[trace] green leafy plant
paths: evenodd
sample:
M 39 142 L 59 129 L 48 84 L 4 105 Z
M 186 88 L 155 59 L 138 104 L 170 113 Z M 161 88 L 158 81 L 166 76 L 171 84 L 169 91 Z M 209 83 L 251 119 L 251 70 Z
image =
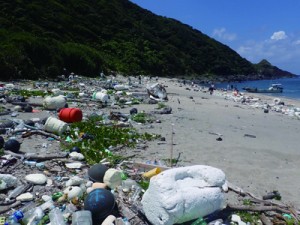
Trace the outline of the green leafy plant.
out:
M 147 190 L 149 187 L 150 181 L 146 180 L 142 180 L 139 182 L 138 183 L 141 187 L 142 189 Z
M 11 91 L 11 94 L 19 95 L 24 97 L 26 98 L 34 96 L 40 96 L 44 97 L 50 93 L 48 93 L 42 90 L 27 90 L 21 89 L 19 90 L 15 90 Z
M 168 106 L 165 105 L 167 104 L 165 104 L 162 102 L 158 102 L 157 107 L 157 109 L 162 109 Z
M 118 146 L 123 146 L 131 148 L 135 147 L 138 139 L 147 140 L 157 137 L 156 135 L 144 134 L 139 134 L 135 129 L 131 128 L 123 128 L 115 126 L 106 126 L 102 124 L 102 119 L 98 117 L 94 117 L 89 120 L 71 124 L 69 134 L 65 136 L 65 139 L 68 135 L 72 140 L 75 140 L 75 142 L 71 143 L 71 146 L 62 146 L 66 149 L 69 148 L 69 149 L 76 146 L 80 148 L 82 153 L 86 159 L 89 164 L 93 164 L 97 163 L 105 157 L 113 163 L 116 163 L 124 158 L 118 155 L 108 149 Z
M 247 206 L 252 205 L 252 203 L 250 199 L 244 199 L 243 201 L 243 205 L 249 205 Z
M 238 215 L 240 216 L 242 221 L 246 222 L 250 222 L 248 223 L 255 225 L 259 219 L 260 218 L 260 214 L 256 212 L 240 211 L 238 211 L 237 214 Z
M 132 120 L 139 123 L 143 123 L 143 124 L 148 122 L 152 122 L 153 121 L 148 114 L 147 114 L 143 112 L 135 114 L 132 116 Z

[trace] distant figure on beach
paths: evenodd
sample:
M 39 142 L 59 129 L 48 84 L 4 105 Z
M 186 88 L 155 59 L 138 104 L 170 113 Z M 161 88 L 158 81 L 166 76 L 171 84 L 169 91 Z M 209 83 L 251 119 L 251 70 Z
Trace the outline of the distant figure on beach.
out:
M 233 93 L 234 96 L 238 96 L 239 95 L 239 91 L 235 86 Z
M 139 84 L 141 84 L 141 83 L 142 78 L 140 74 L 138 78 L 139 80 Z
M 211 84 L 210 88 L 209 86 L 209 91 L 210 95 L 212 95 L 215 88 L 214 89 L 214 84 Z

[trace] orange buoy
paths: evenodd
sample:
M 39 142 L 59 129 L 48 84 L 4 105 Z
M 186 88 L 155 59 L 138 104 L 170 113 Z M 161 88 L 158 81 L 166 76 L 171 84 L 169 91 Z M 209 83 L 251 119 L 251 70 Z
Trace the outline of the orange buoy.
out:
M 60 110 L 59 115 L 59 119 L 63 121 L 68 123 L 79 122 L 81 121 L 83 116 L 82 111 L 78 108 L 64 108 Z

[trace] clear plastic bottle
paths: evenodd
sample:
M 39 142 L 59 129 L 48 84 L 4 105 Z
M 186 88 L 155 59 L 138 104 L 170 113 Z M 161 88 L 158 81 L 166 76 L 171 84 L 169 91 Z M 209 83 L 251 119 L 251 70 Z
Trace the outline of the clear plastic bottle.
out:
M 91 225 L 93 224 L 92 219 L 92 215 L 90 211 L 86 210 L 81 210 L 83 211 L 77 211 L 73 213 L 72 218 L 72 225 Z
M 54 208 L 50 211 L 49 216 L 49 217 L 51 224 L 52 225 L 65 225 L 65 223 L 63 215 L 59 208 Z
M 5 225 L 20 225 L 19 221 L 25 216 L 23 215 L 22 211 L 15 211 L 6 221 Z
M 20 195 L 23 191 L 25 187 L 25 185 L 21 185 L 17 187 L 9 193 L 8 198 L 12 199 L 10 198 L 15 198 Z
M 139 196 L 142 190 L 141 187 L 137 186 L 138 185 L 133 185 L 132 188 L 133 192 L 129 199 L 129 202 L 133 203 L 137 201 L 136 200 L 140 197 Z
M 28 225 L 34 225 L 38 224 L 41 219 L 43 218 L 44 214 L 44 212 L 42 208 L 40 207 L 36 207 L 34 208 L 33 208 L 24 213 L 24 218 L 22 219 L 22 223 Z

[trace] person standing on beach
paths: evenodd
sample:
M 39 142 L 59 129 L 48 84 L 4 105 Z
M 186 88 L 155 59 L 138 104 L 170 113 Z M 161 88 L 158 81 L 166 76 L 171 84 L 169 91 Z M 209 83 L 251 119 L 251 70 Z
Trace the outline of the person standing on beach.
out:
M 214 84 L 211 84 L 210 88 L 209 86 L 209 91 L 210 95 L 212 95 L 214 90 Z

